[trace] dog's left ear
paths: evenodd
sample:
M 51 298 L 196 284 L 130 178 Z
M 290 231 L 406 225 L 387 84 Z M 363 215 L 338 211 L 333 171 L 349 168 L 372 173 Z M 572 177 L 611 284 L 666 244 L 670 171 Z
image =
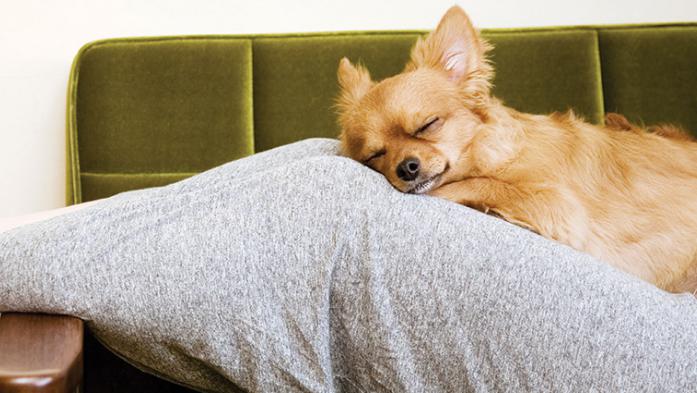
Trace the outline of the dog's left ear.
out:
M 406 70 L 411 71 L 421 67 L 428 67 L 445 72 L 448 78 L 475 95 L 488 95 L 493 74 L 493 70 L 486 58 L 486 52 L 490 49 L 490 45 L 482 39 L 466 14 L 459 6 L 453 6 L 443 16 L 436 29 L 425 38 L 420 38 L 412 49 L 410 61 L 407 65 Z
M 347 156 L 352 156 L 350 152 L 363 143 L 359 140 L 362 136 L 354 134 L 354 138 L 348 139 L 346 133 L 346 129 L 351 129 L 352 121 L 351 113 L 360 100 L 364 97 L 374 84 L 368 71 L 365 67 L 358 65 L 355 66 L 345 57 L 341 59 L 337 72 L 337 76 L 340 89 L 335 105 L 341 130 L 339 137 L 341 141 L 341 154 Z
M 340 88 L 340 93 L 337 99 L 337 104 L 340 110 L 345 110 L 358 102 L 368 91 L 373 86 L 373 82 L 367 69 L 360 65 L 355 66 L 345 57 L 340 60 L 337 75 Z

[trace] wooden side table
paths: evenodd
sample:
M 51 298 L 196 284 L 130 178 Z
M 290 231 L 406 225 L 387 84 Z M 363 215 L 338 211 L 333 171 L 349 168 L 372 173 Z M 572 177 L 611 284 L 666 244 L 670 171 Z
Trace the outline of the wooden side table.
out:
M 0 317 L 0 393 L 25 393 L 30 392 L 71 393 L 80 392 L 83 373 L 83 321 L 72 317 L 49 315 L 16 313 L 2 313 Z

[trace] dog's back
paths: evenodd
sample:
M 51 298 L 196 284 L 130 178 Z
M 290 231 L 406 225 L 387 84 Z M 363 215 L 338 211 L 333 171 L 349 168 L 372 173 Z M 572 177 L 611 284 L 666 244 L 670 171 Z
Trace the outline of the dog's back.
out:
M 531 224 L 542 229 L 542 234 L 573 246 L 670 291 L 694 291 L 697 287 L 697 200 L 697 144 L 680 128 L 669 126 L 643 128 L 631 123 L 622 115 L 608 114 L 604 127 L 590 125 L 568 114 L 546 117 L 530 116 L 525 124 L 527 128 L 544 130 L 525 133 L 523 153 L 514 163 L 520 173 L 530 173 L 531 177 L 517 180 L 518 187 L 542 199 L 537 210 L 529 210 Z M 544 167 L 540 161 L 529 157 L 540 157 L 553 164 L 547 171 L 534 170 Z M 553 184 L 556 192 L 544 192 L 541 184 Z

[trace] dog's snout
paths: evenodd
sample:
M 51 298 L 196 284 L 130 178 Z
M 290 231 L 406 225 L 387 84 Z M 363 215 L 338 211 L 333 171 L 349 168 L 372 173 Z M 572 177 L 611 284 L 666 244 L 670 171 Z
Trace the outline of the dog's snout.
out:
M 409 157 L 402 161 L 397 167 L 396 171 L 399 178 L 405 181 L 410 181 L 416 179 L 419 173 L 420 167 L 420 162 L 417 158 Z

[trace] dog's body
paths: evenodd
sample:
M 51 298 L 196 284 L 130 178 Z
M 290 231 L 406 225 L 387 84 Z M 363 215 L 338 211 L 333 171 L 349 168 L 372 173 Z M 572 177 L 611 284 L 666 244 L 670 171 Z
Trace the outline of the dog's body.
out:
M 670 291 L 694 291 L 697 286 L 697 201 L 695 197 L 697 190 L 697 143 L 669 138 L 643 131 L 618 132 L 586 124 L 572 115 L 533 116 L 502 109 L 520 125 L 515 137 L 499 141 L 494 130 L 489 137 L 473 141 L 472 151 L 485 151 L 478 156 L 484 165 L 473 165 L 467 178 L 447 184 L 433 190 L 431 194 L 483 210 L 489 209 L 509 221 L 531 229 L 545 236 L 584 251 Z M 496 150 L 494 156 L 485 153 Z
M 489 45 L 479 37 L 461 8 L 452 7 L 432 34 L 417 43 L 405 72 L 377 83 L 373 82 L 365 69 L 354 67 L 344 58 L 339 66 L 341 139 L 345 154 L 381 172 L 398 189 L 405 192 L 426 193 L 495 214 L 509 221 L 586 252 L 669 291 L 695 291 L 697 285 L 697 144 L 675 127 L 663 126 L 650 133 L 630 123 L 620 116 L 609 116 L 606 128 L 587 124 L 570 113 L 545 116 L 525 114 L 506 107 L 488 93 L 492 70 L 485 57 Z

